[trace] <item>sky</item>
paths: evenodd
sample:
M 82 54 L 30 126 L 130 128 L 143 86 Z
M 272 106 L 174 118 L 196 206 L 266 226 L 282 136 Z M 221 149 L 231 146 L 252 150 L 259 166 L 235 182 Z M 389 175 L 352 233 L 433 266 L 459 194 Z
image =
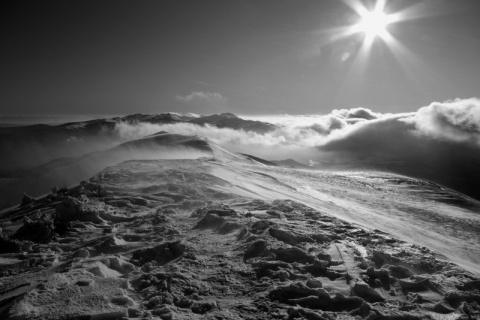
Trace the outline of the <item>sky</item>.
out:
M 8 1 L 0 11 L 0 91 L 1 115 L 84 114 L 108 114 L 157 113 L 171 111 L 204 114 L 227 112 L 239 114 L 327 114 L 333 109 L 361 107 L 384 113 L 413 111 L 432 102 L 479 96 L 480 70 L 480 2 L 476 0 L 395 0 L 386 1 L 384 13 L 397 15 L 399 20 L 386 27 L 393 42 L 377 37 L 364 51 L 365 33 L 345 35 L 345 31 L 360 21 L 360 17 L 351 6 L 353 0 L 226 0 L 98 1 L 82 0 L 48 1 Z M 370 10 L 375 6 L 375 1 L 357 1 Z

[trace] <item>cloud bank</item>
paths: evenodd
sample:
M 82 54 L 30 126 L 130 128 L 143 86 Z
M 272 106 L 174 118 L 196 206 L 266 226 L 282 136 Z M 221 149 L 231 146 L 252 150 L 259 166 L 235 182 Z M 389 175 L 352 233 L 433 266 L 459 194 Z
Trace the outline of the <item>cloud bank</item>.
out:
M 480 169 L 476 169 L 480 161 L 480 100 L 476 98 L 439 102 L 434 102 L 427 106 L 421 108 L 416 112 L 396 114 L 382 114 L 365 108 L 345 109 L 337 109 L 326 115 L 307 115 L 295 116 L 289 115 L 242 117 L 246 119 L 263 121 L 275 124 L 279 128 L 271 133 L 261 134 L 211 126 L 202 126 L 186 123 L 162 125 L 141 124 L 137 125 L 119 124 L 116 129 L 119 135 L 124 139 L 132 139 L 162 131 L 174 133 L 205 136 L 214 142 L 232 151 L 247 153 L 270 160 L 291 158 L 304 163 L 318 163 L 317 167 L 330 168 L 364 168 L 386 170 L 431 179 L 480 198 L 473 189 L 480 190 Z M 204 95 L 196 94 L 188 99 L 193 99 Z
M 443 103 L 435 102 L 426 107 L 420 108 L 411 121 L 415 124 L 419 133 L 438 139 L 449 140 L 477 145 L 480 140 L 480 101 L 475 98 L 461 100 L 459 99 Z
M 330 135 L 326 142 L 320 145 L 318 149 L 322 154 L 321 158 L 339 166 L 348 164 L 360 168 L 369 168 L 385 170 L 422 178 L 426 178 L 480 199 L 480 170 L 478 166 L 480 162 L 480 100 L 476 98 L 469 99 L 458 99 L 441 103 L 436 101 L 428 106 L 420 108 L 417 112 L 405 114 L 383 115 L 375 119 L 356 123 L 335 134 Z
M 480 140 L 480 100 L 472 98 L 443 102 L 435 102 L 412 113 L 390 114 L 381 114 L 365 108 L 337 109 L 326 115 L 305 115 L 243 116 L 244 119 L 263 121 L 275 124 L 279 128 L 272 132 L 261 134 L 206 125 L 202 126 L 186 123 L 159 125 L 145 123 L 135 124 L 120 123 L 114 128 L 122 140 L 129 140 L 143 137 L 162 131 L 174 133 L 204 136 L 216 143 L 233 151 L 242 152 L 254 150 L 261 156 L 271 159 L 286 157 L 305 162 L 323 160 L 322 156 L 337 163 L 351 161 L 356 158 L 374 158 L 378 160 L 398 160 L 413 159 L 425 156 L 431 146 L 449 146 L 477 148 Z M 334 158 L 331 154 L 337 152 L 351 155 L 346 158 Z M 301 151 L 310 148 L 317 150 L 316 155 Z

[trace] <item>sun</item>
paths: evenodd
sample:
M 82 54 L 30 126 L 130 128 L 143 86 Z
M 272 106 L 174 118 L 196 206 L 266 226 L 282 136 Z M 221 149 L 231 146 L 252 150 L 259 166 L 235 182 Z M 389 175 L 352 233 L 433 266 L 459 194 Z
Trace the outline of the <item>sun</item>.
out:
M 391 37 L 387 29 L 390 24 L 398 22 L 400 17 L 398 13 L 394 14 L 388 14 L 384 11 L 386 0 L 377 0 L 374 8 L 369 10 L 359 0 L 344 0 L 358 15 L 358 22 L 350 26 L 345 35 L 362 34 L 365 36 L 364 43 L 371 46 L 376 38 L 381 38 L 384 42 L 388 41 Z
M 356 26 L 356 29 L 360 32 L 365 33 L 366 37 L 370 37 L 374 38 L 379 36 L 381 37 L 386 31 L 387 26 L 391 23 L 389 16 L 382 11 L 377 9 L 373 10 L 375 11 L 367 12 L 363 13 L 359 22 Z

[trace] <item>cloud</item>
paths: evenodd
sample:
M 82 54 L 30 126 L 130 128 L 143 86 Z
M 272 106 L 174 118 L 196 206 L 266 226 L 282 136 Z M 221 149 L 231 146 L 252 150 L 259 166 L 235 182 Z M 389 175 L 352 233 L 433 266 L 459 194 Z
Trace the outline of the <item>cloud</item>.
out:
M 336 166 L 348 164 L 361 168 L 371 168 L 391 171 L 417 177 L 426 178 L 445 185 L 480 199 L 480 171 L 477 167 L 480 162 L 480 100 L 475 98 L 442 102 L 435 102 L 413 113 L 386 115 L 382 115 L 376 119 L 368 120 L 349 125 L 342 130 L 331 133 L 325 141 L 318 148 L 320 152 L 317 159 L 327 160 Z
M 170 114 L 175 115 L 181 118 L 199 118 L 200 116 L 199 114 L 193 113 L 185 113 L 185 114 L 177 112 L 167 112 Z
M 202 126 L 190 123 L 183 123 L 159 125 L 144 123 L 136 124 L 118 123 L 115 129 L 116 134 L 124 140 L 129 140 L 143 137 L 163 131 L 171 133 L 189 135 L 196 135 L 206 137 L 215 143 L 231 151 L 250 154 L 268 159 L 284 159 L 291 158 L 294 154 L 296 159 L 306 162 L 315 154 L 318 152 L 316 147 L 325 137 L 308 128 L 290 127 L 282 127 L 272 132 L 261 134 L 226 128 L 220 128 L 208 125 Z
M 227 98 L 219 93 L 211 92 L 202 92 L 196 91 L 198 92 L 193 92 L 188 95 L 184 96 L 176 95 L 176 100 L 180 102 L 193 105 L 201 108 L 202 112 L 217 112 L 221 110 L 226 106 L 227 102 Z
M 334 115 L 337 117 L 344 119 L 357 119 L 370 120 L 377 119 L 383 116 L 382 115 L 382 114 L 374 112 L 370 109 L 364 108 L 358 107 L 360 108 L 346 109 L 336 109 L 332 111 L 332 115 Z
M 479 144 L 480 140 L 480 100 L 476 98 L 458 99 L 442 103 L 434 102 L 428 106 L 419 109 L 414 117 L 405 121 L 414 123 L 418 132 L 419 133 L 433 138 L 440 139 Z
M 268 122 L 276 125 L 284 130 L 311 130 L 312 134 L 316 133 L 325 136 L 331 133 L 332 131 L 341 129 L 349 125 L 346 121 L 332 114 L 322 115 L 292 115 L 284 114 L 286 115 L 252 116 L 240 116 L 245 119 Z
M 345 109 L 335 110 L 326 115 L 301 115 L 251 116 L 242 118 L 273 123 L 278 127 L 272 132 L 261 134 L 211 126 L 203 126 L 187 123 L 161 125 L 143 124 L 136 125 L 118 124 L 116 129 L 119 136 L 126 140 L 138 138 L 161 131 L 183 134 L 204 136 L 231 151 L 251 154 L 269 160 L 292 159 L 305 163 L 317 163 L 335 168 L 363 168 L 392 171 L 398 173 L 430 179 L 480 198 L 480 185 L 480 169 L 476 169 L 480 161 L 480 100 L 473 98 L 443 102 L 436 102 L 421 108 L 416 112 L 393 114 L 381 114 L 365 108 Z

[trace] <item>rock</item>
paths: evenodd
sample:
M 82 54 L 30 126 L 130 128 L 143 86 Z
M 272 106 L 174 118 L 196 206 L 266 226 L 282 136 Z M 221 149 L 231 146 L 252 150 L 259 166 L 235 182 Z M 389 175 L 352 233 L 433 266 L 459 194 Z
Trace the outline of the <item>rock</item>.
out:
M 127 311 L 128 317 L 133 318 L 140 317 L 142 315 L 142 311 L 136 308 L 128 308 Z
M 267 276 L 271 276 L 276 272 L 288 269 L 292 269 L 291 268 L 290 264 L 284 262 L 278 261 L 268 261 L 260 260 L 262 261 L 254 262 L 252 265 L 256 273 L 258 279 Z
M 296 282 L 298 283 L 293 283 L 287 286 L 280 287 L 276 288 L 269 293 L 269 298 L 275 301 L 286 302 L 292 299 L 301 298 L 311 296 L 319 297 L 323 297 L 330 296 L 322 289 L 316 289 L 310 288 L 300 282 Z
M 399 285 L 400 285 L 403 290 L 418 290 L 427 289 L 429 285 L 429 280 L 427 277 L 426 279 L 416 280 L 398 280 Z
M 114 270 L 107 267 L 103 264 L 99 262 L 98 262 L 88 269 L 86 270 L 91 273 L 95 276 L 101 278 L 118 278 L 123 275 L 117 271 Z
M 394 277 L 398 279 L 402 279 L 407 278 L 415 274 L 409 269 L 405 267 L 401 266 L 389 265 L 390 266 L 385 266 L 390 272 L 390 274 Z
M 192 312 L 198 314 L 204 314 L 210 311 L 216 307 L 216 304 L 212 302 L 197 302 L 197 301 L 193 303 L 191 307 Z
M 364 302 L 364 300 L 358 297 L 346 297 L 341 294 L 336 294 L 332 299 L 327 291 L 321 288 L 315 289 L 309 288 L 300 282 L 295 284 L 291 284 L 287 286 L 274 289 L 269 293 L 269 297 L 271 300 L 278 301 L 292 305 L 297 305 L 312 309 L 320 309 L 324 311 L 351 311 L 359 308 Z
M 433 307 L 433 311 L 438 313 L 445 314 L 451 313 L 455 311 L 451 306 L 449 306 L 447 302 L 443 301 L 438 301 Z
M 125 295 L 121 296 L 115 297 L 110 300 L 111 302 L 111 303 L 122 306 L 131 306 L 135 304 L 134 300 L 131 298 Z
M 384 282 L 388 283 L 389 281 L 390 276 L 389 275 L 389 271 L 386 269 L 374 269 L 373 267 L 369 267 L 368 269 L 367 267 L 366 273 L 368 276 L 374 278 L 374 279 L 377 278 Z
M 308 281 L 307 279 L 306 285 L 307 287 L 312 288 L 322 288 L 322 284 L 320 280 L 314 279 L 309 279 Z
M 268 243 L 264 240 L 258 240 L 249 245 L 250 246 L 245 250 L 243 258 L 244 262 L 245 261 L 251 258 L 257 257 L 266 256 L 270 255 L 270 252 L 268 248 Z
M 296 245 L 301 242 L 313 242 L 313 240 L 309 237 L 300 235 L 287 231 L 275 228 L 270 228 L 269 230 L 269 234 L 273 237 L 287 244 L 292 245 Z
M 194 301 L 183 296 L 181 298 L 174 302 L 174 303 L 177 307 L 184 308 L 190 308 L 194 302 Z
M 148 262 L 152 261 L 156 261 L 159 265 L 163 265 L 183 255 L 187 248 L 187 246 L 180 241 L 176 241 L 172 242 L 166 242 L 151 248 L 141 249 L 136 250 L 132 254 L 132 259 L 138 261 L 142 265 Z
M 314 276 L 326 276 L 329 263 L 329 262 L 321 260 L 314 258 L 314 259 L 313 263 L 305 267 L 305 270 L 312 274 Z
M 311 238 L 320 243 L 328 242 L 332 241 L 331 237 L 329 235 L 322 233 L 315 233 L 310 235 Z
M 86 249 L 82 248 L 78 250 L 74 253 L 74 255 L 75 257 L 80 258 L 88 258 L 90 256 L 90 252 Z
M 57 223 L 65 225 L 71 221 L 93 222 L 94 223 L 100 224 L 105 221 L 99 217 L 99 212 L 95 209 L 89 207 L 75 198 L 71 197 L 66 197 L 61 203 L 57 205 L 56 210 L 56 214 L 55 218 Z
M 360 307 L 351 311 L 350 310 L 350 315 L 355 316 L 359 316 L 363 318 L 366 318 L 369 314 L 372 308 L 371 307 L 368 303 L 364 302 Z
M 214 210 L 215 213 L 209 212 L 195 225 L 193 229 L 212 229 L 216 230 L 219 234 L 226 234 L 243 227 L 241 224 L 234 222 L 227 221 L 223 216 L 218 216 L 217 213 L 222 211 Z
M 385 301 L 385 298 L 384 298 L 376 291 L 367 284 L 363 282 L 359 281 L 352 286 L 352 293 L 368 302 L 372 303 L 377 302 L 381 302 Z
M 48 215 L 42 214 L 43 215 L 38 215 L 30 219 L 27 216 L 24 220 L 24 225 L 14 234 L 13 238 L 20 240 L 25 240 L 34 242 L 39 243 L 47 243 L 51 241 L 55 235 L 54 229 L 54 222 L 52 218 Z
M 224 218 L 212 213 L 208 213 L 192 228 L 195 229 L 208 229 L 210 228 L 215 229 L 220 227 L 226 221 Z
M 330 318 L 328 317 L 324 317 L 317 313 L 310 310 L 299 307 L 295 307 L 297 308 L 289 308 L 288 311 L 288 319 L 294 319 L 299 318 L 311 320 L 326 320 Z
M 117 257 L 112 258 L 108 259 L 110 263 L 110 268 L 115 270 L 123 274 L 128 273 L 129 273 L 135 269 L 135 266 L 132 264 L 123 260 L 122 260 Z
M 308 254 L 308 253 L 301 249 L 296 247 L 281 247 L 277 248 L 273 248 L 269 250 L 276 255 L 276 259 L 282 261 L 290 263 L 297 262 L 308 262 L 313 263 L 314 259 L 314 257 Z
M 316 257 L 320 260 L 328 262 L 332 261 L 332 259 L 331 255 L 321 252 L 317 254 Z
M 108 267 L 110 267 L 110 260 L 106 257 L 102 257 L 99 261 L 106 265 Z
M 21 198 L 21 202 L 20 206 L 24 206 L 32 203 L 36 201 L 36 199 L 30 196 L 25 193 L 24 192 L 22 199 Z
M 462 291 L 469 290 L 479 290 L 480 292 L 480 280 L 471 280 L 456 286 L 459 290 L 464 290 Z
M 230 217 L 237 217 L 238 215 L 235 210 L 231 209 L 227 207 L 223 207 L 225 208 L 217 209 L 212 209 L 208 210 L 208 213 L 223 217 L 229 216 Z
M 162 320 L 172 320 L 173 318 L 173 312 L 170 308 L 166 306 L 162 306 L 152 311 L 152 314 L 155 315 L 159 316 Z
M 251 227 L 252 231 L 256 231 L 254 232 L 257 233 L 266 229 L 270 226 L 269 222 L 268 222 L 264 220 L 258 220 L 260 221 L 256 221 Z
M 92 281 L 88 280 L 78 280 L 75 284 L 79 286 L 88 286 L 90 285 Z

